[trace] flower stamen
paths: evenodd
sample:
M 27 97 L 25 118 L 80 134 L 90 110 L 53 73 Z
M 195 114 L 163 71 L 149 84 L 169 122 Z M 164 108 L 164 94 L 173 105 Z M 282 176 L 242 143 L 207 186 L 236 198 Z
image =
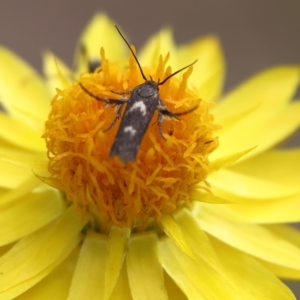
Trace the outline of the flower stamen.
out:
M 188 79 L 192 71 L 190 66 L 180 79 L 172 78 L 160 87 L 160 95 L 170 110 L 176 112 L 179 105 L 188 108 L 198 106 L 198 108 L 186 115 L 180 116 L 180 121 L 172 119 L 162 122 L 162 128 L 166 141 L 161 138 L 158 126 L 150 126 L 144 136 L 136 160 L 125 164 L 116 157 L 109 158 L 109 152 L 117 132 L 117 124 L 108 131 L 102 132 L 111 124 L 115 117 L 115 110 L 85 93 L 79 84 L 75 83 L 68 90 L 58 91 L 52 102 L 52 110 L 46 125 L 45 137 L 48 150 L 50 179 L 60 180 L 68 199 L 72 200 L 76 209 L 83 213 L 88 212 L 92 213 L 96 207 L 107 222 L 120 226 L 137 226 L 154 219 L 159 219 L 162 214 L 170 213 L 175 210 L 179 203 L 189 202 L 188 192 L 197 184 L 205 180 L 209 167 L 208 155 L 219 145 L 213 133 L 219 128 L 213 122 L 213 116 L 208 112 L 210 104 L 198 99 L 197 94 L 188 88 Z M 93 94 L 102 98 L 117 99 L 121 96 L 110 91 L 121 92 L 134 89 L 137 85 L 144 82 L 133 55 L 130 55 L 129 61 L 110 62 L 105 57 L 105 50 L 101 49 L 101 66 L 94 74 L 84 73 L 80 78 L 80 82 Z M 166 78 L 172 73 L 170 66 L 166 69 L 169 53 L 164 60 L 161 56 L 157 68 L 142 68 L 147 78 L 151 76 L 155 80 Z M 157 120 L 157 112 L 152 119 Z

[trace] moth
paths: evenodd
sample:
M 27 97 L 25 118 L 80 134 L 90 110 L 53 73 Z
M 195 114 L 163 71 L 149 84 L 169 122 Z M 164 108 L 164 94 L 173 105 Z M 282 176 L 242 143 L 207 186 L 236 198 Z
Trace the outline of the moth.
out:
M 101 101 L 109 105 L 113 105 L 117 106 L 116 116 L 110 126 L 103 131 L 106 132 L 110 130 L 121 117 L 121 123 L 118 131 L 110 151 L 109 157 L 118 156 L 122 162 L 135 161 L 142 140 L 155 112 L 158 111 L 158 117 L 157 122 L 162 139 L 166 140 L 163 134 L 162 126 L 163 118 L 166 117 L 174 118 L 180 121 L 179 116 L 189 113 L 196 109 L 197 107 L 191 109 L 180 113 L 176 113 L 169 110 L 159 95 L 159 86 L 164 84 L 172 77 L 182 71 L 195 64 L 197 60 L 192 63 L 173 73 L 160 82 L 161 81 L 155 82 L 150 76 L 150 80 L 146 78 L 139 62 L 134 52 L 125 38 L 122 34 L 117 26 L 115 26 L 120 35 L 129 48 L 136 61 L 145 82 L 137 86 L 132 90 L 119 92 L 115 91 L 110 92 L 120 95 L 129 95 L 129 98 L 123 98 L 118 100 L 99 97 L 90 92 L 85 86 L 79 82 L 79 84 L 85 93 L 99 101 Z M 125 104 L 126 106 L 125 111 L 122 117 L 122 114 Z

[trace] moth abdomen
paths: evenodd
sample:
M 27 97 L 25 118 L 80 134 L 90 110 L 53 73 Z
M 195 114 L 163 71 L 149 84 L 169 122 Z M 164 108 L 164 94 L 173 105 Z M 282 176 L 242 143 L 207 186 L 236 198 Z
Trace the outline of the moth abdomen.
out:
M 129 100 L 118 131 L 110 152 L 109 157 L 117 156 L 125 163 L 128 161 L 135 161 L 140 145 L 157 107 L 159 98 L 158 91 L 149 89 L 149 85 L 144 83 L 133 90 Z

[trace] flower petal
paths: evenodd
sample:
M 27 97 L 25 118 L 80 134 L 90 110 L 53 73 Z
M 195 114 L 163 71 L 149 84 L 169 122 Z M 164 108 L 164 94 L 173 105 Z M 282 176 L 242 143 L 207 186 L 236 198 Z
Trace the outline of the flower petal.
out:
M 16 165 L 0 159 L 0 165 L 1 173 L 6 175 L 4 176 L 0 176 L 0 186 L 4 188 L 13 189 L 20 185 L 23 182 L 29 178 L 32 177 L 32 173 L 28 172 L 28 170 L 24 168 L 20 167 Z
M 107 252 L 107 239 L 99 234 L 93 232 L 89 232 L 86 236 L 83 243 L 79 258 L 72 281 L 68 298 L 69 300 L 80 299 L 104 299 L 104 274 L 105 264 Z M 89 279 L 87 281 L 87 275 Z
M 211 159 L 214 160 L 218 159 L 222 156 L 228 156 L 234 151 L 241 151 L 256 146 L 254 150 L 245 155 L 241 160 L 254 156 L 277 144 L 291 135 L 299 126 L 300 122 L 299 118 L 300 110 L 300 102 L 296 102 L 279 108 L 278 112 L 276 107 L 268 110 L 269 111 L 263 111 L 261 107 L 258 108 L 241 121 L 236 123 L 232 129 L 222 133 L 222 129 L 219 133 L 220 147 L 211 155 Z M 232 147 L 232 140 L 236 141 L 235 143 L 235 147 Z
M 44 53 L 43 58 L 43 66 L 44 74 L 45 74 L 47 78 L 47 82 L 51 92 L 54 95 L 56 88 L 58 88 L 62 90 L 67 88 L 67 87 L 71 85 L 72 81 L 73 81 L 77 80 L 73 77 L 75 77 L 72 72 L 67 65 L 52 53 L 48 51 Z
M 235 249 L 217 240 L 212 238 L 212 242 L 217 253 L 227 273 L 235 284 L 236 288 L 236 294 L 239 295 L 239 299 L 254 299 L 293 300 L 295 298 L 291 291 L 275 276 L 270 272 L 265 269 L 250 256 Z
M 165 284 L 168 294 L 169 299 L 176 300 L 188 300 L 188 298 L 186 296 L 180 289 L 169 275 L 165 272 L 164 273 L 164 278 Z
M 51 97 L 43 81 L 33 69 L 26 63 L 7 49 L 0 47 L 0 59 L 1 63 L 0 68 L 0 93 L 1 101 L 10 114 L 23 118 L 25 116 L 18 111 L 26 112 L 28 115 L 32 114 L 36 119 L 44 121 L 47 117 L 50 109 L 50 101 Z M 30 124 L 36 120 L 25 119 Z
M 164 230 L 165 234 L 175 242 L 181 250 L 193 259 L 194 257 L 193 253 L 185 238 L 181 229 L 177 222 L 170 215 L 166 214 L 164 214 L 158 221 L 163 230 Z
M 275 234 L 280 236 L 284 236 L 289 242 L 293 244 L 300 249 L 300 235 L 299 230 L 296 229 L 289 226 L 283 225 L 268 225 L 267 228 Z M 300 272 L 299 268 L 294 267 L 290 268 L 281 265 L 275 264 L 270 263 L 265 261 L 261 261 L 261 263 L 265 265 L 269 270 L 278 276 L 282 278 L 297 280 L 299 280 L 300 278 Z
M 262 137 L 263 137 L 260 141 L 258 146 L 253 152 L 248 155 L 248 157 L 253 156 L 267 150 L 288 138 L 299 128 L 300 122 L 300 117 L 299 119 L 300 111 L 300 101 L 296 102 L 282 108 L 280 114 L 271 120 L 271 122 L 264 127 L 262 127 Z
M 271 150 L 266 152 L 247 160 L 230 167 L 229 169 L 235 172 L 239 172 L 249 176 L 259 178 L 257 179 L 269 180 L 280 184 L 281 185 L 299 187 L 299 191 L 300 193 L 300 188 L 299 184 L 300 180 L 300 149 L 286 149 L 284 150 Z M 259 166 L 259 172 L 257 167 L 257 166 Z
M 50 224 L 19 241 L 6 253 L 0 259 L 1 272 L 0 289 L 0 298 L 5 299 L 11 299 L 19 295 L 34 285 L 48 274 L 67 257 L 80 241 L 79 233 L 85 223 L 81 220 L 81 216 L 70 207 L 55 223 Z
M 179 48 L 176 68 L 179 68 L 189 64 L 197 59 L 197 63 L 193 67 L 193 72 L 189 78 L 189 81 L 197 87 L 200 97 L 206 101 L 215 101 L 220 95 L 223 88 L 224 81 L 225 65 L 223 52 L 218 38 L 211 36 L 207 36 L 196 40 L 191 43 L 184 45 Z
M 262 260 L 258 260 L 262 265 L 275 275 L 280 278 L 287 280 L 295 280 L 299 281 L 300 279 L 300 271 L 295 269 L 287 268 L 283 266 L 275 264 Z
M 218 106 L 215 108 L 214 113 L 217 121 L 224 120 L 231 116 L 241 113 L 259 105 L 263 105 L 267 109 L 276 106 L 281 106 L 291 100 L 299 84 L 300 71 L 298 66 L 278 66 L 259 73 L 242 84 L 237 88 L 223 98 Z
M 138 55 L 139 61 L 142 66 L 154 66 L 158 63 L 160 55 L 162 55 L 164 59 L 168 53 L 172 54 L 169 59 L 168 63 L 172 66 L 173 72 L 178 65 L 177 58 L 177 49 L 174 43 L 172 30 L 168 28 L 164 28 L 150 38 L 144 46 Z M 185 66 L 180 66 L 183 67 Z
M 63 300 L 67 299 L 68 294 L 72 278 L 78 257 L 79 253 L 78 246 L 62 263 L 47 276 L 33 287 L 15 299 L 18 300 L 42 300 Z
M 125 58 L 127 46 L 126 45 L 121 37 L 115 27 L 116 22 L 109 19 L 106 15 L 102 13 L 97 13 L 87 26 L 84 31 L 78 43 L 75 56 L 75 64 L 78 75 L 83 72 L 88 71 L 89 64 L 96 61 L 100 63 L 100 50 L 102 46 L 105 50 L 107 59 L 112 60 L 119 60 Z
M 122 268 L 123 262 L 125 255 L 130 234 L 130 228 L 120 228 L 113 226 L 111 229 L 108 244 L 108 253 L 107 260 L 105 268 L 105 294 L 104 299 L 109 299 L 113 291 L 120 274 Z
M 166 290 L 164 284 L 163 270 L 158 258 L 157 253 L 158 239 L 156 234 L 152 233 L 148 234 L 132 236 L 130 240 L 128 253 L 126 257 L 127 259 L 127 268 L 128 278 L 133 300 L 142 299 L 152 299 L 154 294 L 156 299 L 168 299 Z
M 0 154 L 0 161 L 5 161 L 10 163 L 15 164 L 21 167 L 26 168 L 32 171 L 37 172 L 41 172 L 48 173 L 48 162 L 44 157 L 44 155 L 27 155 L 24 153 L 23 157 L 15 157 L 11 156 L 3 155 Z
M 228 207 L 233 211 L 241 218 L 246 222 L 267 224 L 265 223 L 284 223 L 299 222 L 300 218 L 300 209 L 299 194 L 297 195 L 286 198 L 267 201 L 259 201 L 261 202 L 253 201 L 248 203 L 242 204 L 236 204 Z
M 175 216 L 176 220 L 184 235 L 189 245 L 193 251 L 194 257 L 196 257 L 203 260 L 219 273 L 224 275 L 224 271 L 210 242 L 205 232 L 201 228 L 192 215 L 190 211 L 185 208 L 179 211 Z
M 31 193 L 4 204 L 0 205 L 1 214 L 0 225 L 0 245 L 8 244 L 21 238 L 33 232 L 49 223 L 58 217 L 64 211 L 64 205 L 58 192 L 53 190 L 47 190 L 41 193 Z
M 228 119 L 243 113 L 247 112 L 244 118 L 239 120 L 231 130 L 220 131 L 220 147 L 211 156 L 212 161 L 220 157 L 229 155 L 233 152 L 245 150 L 255 146 L 259 146 L 255 150 L 244 157 L 249 157 L 264 150 L 285 137 L 284 134 L 290 134 L 292 129 L 294 129 L 299 125 L 299 121 L 291 110 L 291 106 L 287 104 L 291 99 L 297 88 L 299 83 L 299 69 L 295 67 L 277 67 L 258 75 L 227 96 L 213 112 L 217 123 L 223 126 L 222 119 L 227 125 Z M 268 138 L 264 129 L 268 128 L 277 122 L 279 125 L 278 119 L 286 120 L 289 116 L 293 117 L 290 125 L 288 121 L 286 125 L 282 126 L 278 136 L 275 133 Z M 299 110 L 298 104 L 293 104 L 295 109 Z M 234 148 L 231 142 L 235 141 Z
M 126 264 L 123 264 L 119 277 L 114 290 L 112 294 L 110 299 L 117 300 L 132 300 L 131 292 L 130 289 L 128 281 L 127 271 L 126 268 Z
M 193 189 L 189 194 L 189 200 L 194 201 L 204 202 L 209 203 L 219 204 L 232 203 L 230 200 L 224 199 L 216 196 L 212 194 L 203 192 L 203 190 L 201 189 Z
M 210 170 L 209 173 L 211 174 L 234 163 L 242 157 L 254 149 L 256 148 L 254 147 L 240 152 L 234 153 L 230 155 L 223 157 L 221 157 L 215 160 L 210 161 L 210 165 L 209 166 Z
M 250 224 L 232 220 L 230 212 L 220 205 L 219 206 L 194 202 L 194 214 L 203 229 L 210 234 L 228 244 L 242 251 L 264 260 L 291 268 L 300 268 L 300 249 L 291 243 L 287 241 L 285 236 L 276 235 L 265 226 Z
M 294 195 L 299 194 L 300 190 L 300 185 L 291 185 L 281 181 L 276 181 L 271 179 L 265 178 L 260 178 L 246 174 L 233 171 L 229 169 L 224 169 L 210 175 L 209 179 L 209 183 L 211 184 L 213 193 L 217 196 L 222 198 L 231 200 L 233 202 L 248 202 L 254 200 L 268 200 L 277 199 Z
M 41 133 L 31 128 L 28 124 L 21 120 L 4 114 L 0 113 L 0 122 L 1 126 L 0 131 L 0 137 L 6 141 L 24 149 L 32 151 L 46 152 L 45 141 L 41 137 Z
M 13 201 L 18 198 L 22 197 L 27 194 L 31 193 L 35 188 L 39 187 L 42 183 L 34 176 L 30 176 L 30 177 L 19 185 L 15 189 L 5 190 L 1 192 L 0 201 L 0 205 L 5 205 L 10 202 Z M 47 186 L 46 189 L 48 189 Z
M 196 261 L 192 259 L 179 249 L 168 237 L 161 239 L 159 244 L 160 254 L 163 266 L 169 275 L 176 283 L 189 299 L 208 299 L 212 300 L 227 299 L 239 299 L 235 294 L 232 287 L 228 283 L 222 276 L 202 260 L 198 260 Z
M 104 299 L 105 281 L 105 266 L 107 255 L 107 248 L 108 244 L 107 237 L 93 232 L 88 232 L 81 249 L 80 255 L 72 281 L 69 294 L 67 300 L 81 299 Z M 128 285 L 126 274 L 126 269 L 122 268 L 120 275 L 113 293 L 111 299 L 131 300 L 132 299 Z M 121 293 L 122 298 L 119 297 Z

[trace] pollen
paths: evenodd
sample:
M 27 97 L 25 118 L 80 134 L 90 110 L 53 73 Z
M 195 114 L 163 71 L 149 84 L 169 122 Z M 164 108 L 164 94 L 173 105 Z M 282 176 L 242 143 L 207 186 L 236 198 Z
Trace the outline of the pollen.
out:
M 101 98 L 121 100 L 131 94 L 116 94 L 111 91 L 120 92 L 128 91 L 145 82 L 134 58 L 131 54 L 128 61 L 109 61 L 105 56 L 105 51 L 101 49 L 101 66 L 93 73 L 83 73 L 77 82 L 65 90 L 58 90 L 52 102 L 52 106 L 44 136 L 48 151 L 50 177 L 45 181 L 63 191 L 79 212 L 96 216 L 107 223 L 119 226 L 135 226 L 148 223 L 159 218 L 164 214 L 169 214 L 175 211 L 177 207 L 185 203 L 189 204 L 189 193 L 195 185 L 205 181 L 209 168 L 209 154 L 219 145 L 215 133 L 218 127 L 208 109 L 214 104 L 205 102 L 195 89 L 189 88 L 188 79 L 192 71 L 192 66 L 181 75 L 173 77 L 160 87 L 159 94 L 170 111 L 180 113 L 198 107 L 191 112 L 180 116 L 180 121 L 173 118 L 163 120 L 162 129 L 165 139 L 160 134 L 157 122 L 158 112 L 155 113 L 140 145 L 136 160 L 132 162 L 123 163 L 117 156 L 109 158 L 109 153 L 122 120 L 117 120 L 116 124 L 110 128 L 119 107 L 99 101 L 89 95 L 81 88 L 80 83 L 94 95 Z M 145 76 L 156 81 L 161 81 L 172 73 L 171 67 L 167 65 L 169 54 L 165 58 L 161 57 L 156 66 L 142 66 Z M 143 107 L 137 104 L 137 108 L 142 111 Z

